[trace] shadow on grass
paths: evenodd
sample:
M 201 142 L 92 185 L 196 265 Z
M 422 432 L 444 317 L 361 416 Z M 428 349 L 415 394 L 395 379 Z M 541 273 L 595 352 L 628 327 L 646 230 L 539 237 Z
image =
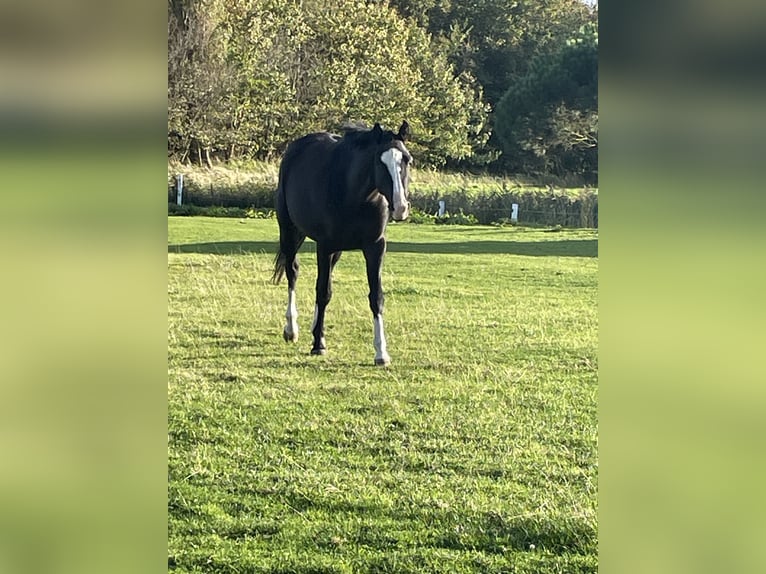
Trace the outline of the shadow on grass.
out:
M 487 519 L 476 524 L 468 524 L 459 532 L 447 530 L 445 534 L 434 541 L 435 546 L 448 549 L 459 550 L 471 549 L 489 553 L 504 553 L 509 549 L 520 551 L 528 551 L 535 548 L 558 554 L 566 553 L 587 555 L 595 551 L 597 534 L 594 528 L 584 520 L 572 519 L 564 519 L 556 521 L 550 518 L 516 518 L 507 522 L 498 517 L 490 515 Z
M 506 254 L 528 256 L 591 257 L 598 257 L 598 239 L 572 239 L 535 242 L 513 241 L 492 241 L 480 240 L 474 241 L 426 243 L 394 242 L 390 241 L 387 248 L 389 252 L 449 254 Z M 231 254 L 260 253 L 275 254 L 278 246 L 277 242 L 263 241 L 221 242 L 174 244 L 168 246 L 168 253 L 191 253 L 227 255 Z M 315 245 L 307 242 L 300 251 L 304 253 L 315 253 Z

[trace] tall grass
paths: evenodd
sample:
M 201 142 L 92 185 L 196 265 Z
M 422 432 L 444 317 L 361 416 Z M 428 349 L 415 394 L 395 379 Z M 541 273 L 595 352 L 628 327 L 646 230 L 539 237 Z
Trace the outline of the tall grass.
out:
M 440 200 L 445 201 L 447 210 L 456 214 L 460 209 L 475 216 L 479 222 L 484 224 L 510 218 L 512 204 L 518 204 L 520 220 L 526 224 L 560 225 L 566 227 L 597 227 L 598 191 L 589 187 L 557 189 L 546 185 L 535 185 L 524 179 L 506 178 L 486 175 L 458 174 L 415 169 L 410 187 L 410 199 L 414 206 L 427 213 L 437 213 Z M 273 208 L 278 175 L 278 163 L 246 162 L 226 166 L 216 165 L 211 169 L 168 163 L 168 202 L 175 202 L 175 178 L 177 173 L 184 173 L 184 202 L 198 206 Z
M 211 206 L 249 208 L 274 208 L 274 198 L 278 177 L 278 163 L 255 162 L 224 164 L 214 164 L 212 168 L 185 165 L 171 160 L 168 164 L 168 200 L 173 203 L 176 199 L 176 174 L 184 174 L 184 203 L 202 207 Z

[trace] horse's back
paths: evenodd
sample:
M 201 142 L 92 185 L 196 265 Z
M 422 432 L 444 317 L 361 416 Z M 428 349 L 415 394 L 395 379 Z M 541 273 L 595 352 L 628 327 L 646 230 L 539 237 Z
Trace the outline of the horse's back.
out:
M 289 145 L 282 160 L 280 167 L 278 194 L 278 203 L 287 211 L 279 216 L 289 215 L 289 219 L 305 234 L 315 239 L 326 232 L 324 228 L 330 218 L 317 217 L 326 211 L 329 204 L 329 174 L 333 151 L 338 144 L 339 136 L 325 132 L 320 132 L 303 136 Z
M 281 163 L 283 169 L 291 169 L 294 164 L 306 158 L 315 159 L 321 159 L 321 156 L 326 156 L 328 160 L 331 152 L 340 140 L 339 136 L 325 132 L 319 132 L 306 135 L 290 143 L 287 148 Z

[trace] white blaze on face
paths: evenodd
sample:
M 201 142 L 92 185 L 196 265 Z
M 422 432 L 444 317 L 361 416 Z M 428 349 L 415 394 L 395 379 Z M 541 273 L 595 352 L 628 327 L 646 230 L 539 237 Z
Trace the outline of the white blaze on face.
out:
M 297 319 L 298 315 L 295 290 L 289 290 L 288 295 L 288 304 L 286 314 L 286 319 L 285 332 L 290 338 L 297 336 L 298 328 Z
M 404 190 L 401 179 L 402 167 L 401 167 L 403 155 L 399 149 L 394 148 L 390 148 L 381 154 L 381 160 L 387 167 L 393 183 L 393 219 L 400 220 L 406 219 L 409 214 L 409 206 L 404 195 Z
M 375 360 L 376 364 L 386 364 L 390 363 L 390 357 L 387 351 L 386 340 L 384 330 L 382 316 L 378 315 L 373 318 L 374 343 L 375 353 Z

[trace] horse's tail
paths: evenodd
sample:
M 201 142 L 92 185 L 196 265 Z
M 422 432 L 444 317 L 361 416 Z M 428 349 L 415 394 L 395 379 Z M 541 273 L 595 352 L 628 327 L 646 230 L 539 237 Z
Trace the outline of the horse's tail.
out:
M 275 257 L 274 266 L 274 271 L 271 279 L 273 284 L 279 284 L 281 280 L 285 273 L 286 267 L 286 254 L 280 249 Z

